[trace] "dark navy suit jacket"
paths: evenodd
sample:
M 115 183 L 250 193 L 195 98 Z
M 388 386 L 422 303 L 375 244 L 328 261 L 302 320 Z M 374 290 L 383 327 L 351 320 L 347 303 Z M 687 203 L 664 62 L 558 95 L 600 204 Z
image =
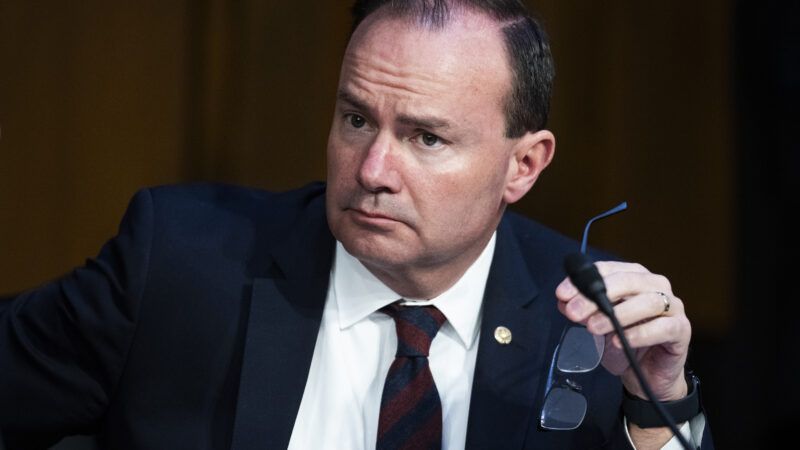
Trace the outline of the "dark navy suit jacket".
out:
M 205 185 L 156 188 L 140 191 L 133 199 L 116 236 L 105 245 L 98 256 L 66 276 L 0 305 L 0 427 L 17 442 L 44 440 L 75 433 L 96 433 L 106 449 L 243 449 L 286 448 L 303 393 L 325 301 L 335 244 L 326 222 L 322 183 L 288 193 L 276 194 L 233 187 Z M 554 289 L 564 277 L 561 265 L 564 255 L 577 249 L 577 244 L 538 224 L 507 212 L 497 231 L 497 245 L 486 289 L 467 433 L 468 449 L 601 448 L 628 448 L 620 415 L 621 384 L 601 368 L 580 379 L 589 405 L 586 419 L 577 431 L 555 432 L 538 429 L 538 417 L 550 358 L 566 320 L 557 312 Z M 502 346 L 491 337 L 500 324 L 512 330 L 513 341 Z

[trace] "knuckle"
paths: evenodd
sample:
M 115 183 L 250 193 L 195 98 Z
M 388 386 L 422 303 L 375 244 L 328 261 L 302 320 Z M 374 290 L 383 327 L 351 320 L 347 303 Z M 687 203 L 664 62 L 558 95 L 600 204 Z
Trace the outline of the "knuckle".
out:
M 690 337 L 692 332 L 692 328 L 691 321 L 684 314 L 682 317 L 681 315 L 681 325 L 682 331 L 687 333 Z
M 657 285 L 663 286 L 664 291 L 668 293 L 671 292 L 671 284 L 669 280 L 666 276 L 658 274 L 657 274 L 653 276 L 655 277 L 655 282 L 659 284 Z
M 645 327 L 639 326 L 626 330 L 625 334 L 632 346 L 638 347 L 640 342 L 646 342 L 649 337 L 649 332 Z
M 683 325 L 681 320 L 671 320 L 673 321 L 669 321 L 669 327 L 668 331 L 670 336 L 676 337 L 680 335 L 683 328 Z
M 691 323 L 685 315 L 681 315 L 674 318 L 668 323 L 670 323 L 668 332 L 673 341 L 679 341 L 686 336 L 691 336 Z
M 586 310 L 582 302 L 576 299 L 571 301 L 566 304 L 566 312 L 568 318 L 574 321 L 581 321 L 585 319 L 587 315 Z

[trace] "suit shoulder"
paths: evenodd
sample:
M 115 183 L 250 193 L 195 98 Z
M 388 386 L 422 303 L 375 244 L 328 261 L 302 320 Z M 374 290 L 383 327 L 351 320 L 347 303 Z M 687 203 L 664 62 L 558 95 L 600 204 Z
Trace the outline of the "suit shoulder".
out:
M 562 248 L 574 251 L 579 250 L 579 243 L 575 240 L 566 236 L 559 232 L 534 220 L 520 214 L 513 212 L 507 212 L 503 219 L 514 235 L 518 240 L 519 244 L 524 247 L 531 246 L 540 246 L 544 244 L 557 248 Z
M 518 245 L 526 252 L 535 252 L 535 254 L 546 254 L 562 260 L 566 255 L 580 250 L 580 242 L 532 219 L 514 212 L 507 212 L 502 220 L 517 240 Z M 594 260 L 619 260 L 620 258 L 608 252 L 590 247 L 588 251 Z
M 160 220 L 190 222 L 196 223 L 202 220 L 220 221 L 242 219 L 251 220 L 265 220 L 275 221 L 283 218 L 289 220 L 315 203 L 322 203 L 324 199 L 325 185 L 321 183 L 313 183 L 298 189 L 284 192 L 271 192 L 266 190 L 226 184 L 204 183 L 165 185 L 145 188 L 137 192 L 132 203 L 141 197 L 149 197 L 156 217 Z
M 299 189 L 279 193 L 231 185 L 204 183 L 156 186 L 139 190 L 131 202 L 122 225 L 151 223 L 157 239 L 172 247 L 188 242 L 200 245 L 227 245 L 231 242 L 240 242 L 244 246 L 251 245 L 256 235 L 269 239 L 278 239 L 303 219 L 324 217 L 324 200 L 325 184 L 313 183 Z
M 142 189 L 149 192 L 153 198 L 154 202 L 167 206 L 175 206 L 183 204 L 206 205 L 240 205 L 249 206 L 254 204 L 279 207 L 301 205 L 324 194 L 325 188 L 325 183 L 316 182 L 297 189 L 281 192 L 274 192 L 256 188 L 228 184 L 208 183 L 200 183 L 165 185 Z

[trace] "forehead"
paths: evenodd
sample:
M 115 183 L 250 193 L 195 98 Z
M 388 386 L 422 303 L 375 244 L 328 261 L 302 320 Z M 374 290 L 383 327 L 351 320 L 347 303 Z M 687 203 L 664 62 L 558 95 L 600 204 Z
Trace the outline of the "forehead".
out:
M 457 99 L 461 103 L 468 102 L 493 103 L 500 109 L 512 81 L 503 40 L 499 25 L 491 19 L 478 14 L 467 12 L 458 13 L 441 29 L 432 29 L 419 25 L 414 19 L 390 17 L 378 12 L 367 18 L 354 33 L 344 56 L 340 86 L 368 95 L 379 89 L 381 95 L 411 99 L 419 97 L 435 97 L 444 101 Z

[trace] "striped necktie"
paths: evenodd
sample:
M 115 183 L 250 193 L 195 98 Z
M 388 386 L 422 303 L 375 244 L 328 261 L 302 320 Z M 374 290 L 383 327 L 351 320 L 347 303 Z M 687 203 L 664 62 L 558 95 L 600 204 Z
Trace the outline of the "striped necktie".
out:
M 403 306 L 395 303 L 380 309 L 394 319 L 398 338 L 398 343 L 396 356 L 387 374 L 382 396 L 376 450 L 413 449 L 441 449 L 442 441 L 442 411 L 440 398 L 429 367 L 428 356 L 432 340 L 446 319 L 442 313 L 434 306 Z

